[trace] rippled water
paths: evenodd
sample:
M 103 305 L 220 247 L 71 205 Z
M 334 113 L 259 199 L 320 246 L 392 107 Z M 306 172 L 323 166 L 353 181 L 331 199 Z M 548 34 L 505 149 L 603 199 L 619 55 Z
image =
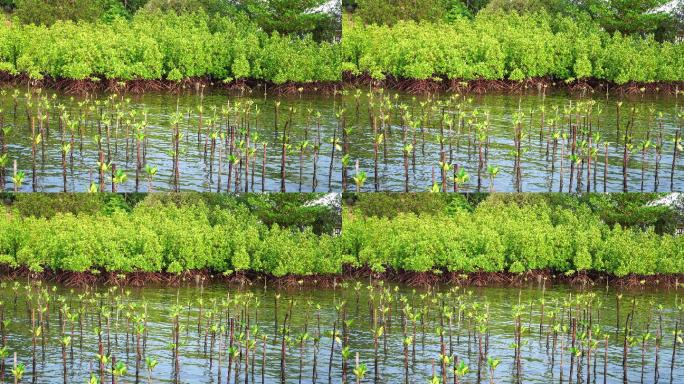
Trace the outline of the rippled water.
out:
M 624 129 L 630 128 L 631 144 L 627 173 L 627 191 L 684 190 L 684 164 L 679 150 L 675 157 L 674 137 L 684 124 L 681 100 L 675 97 L 638 96 L 624 99 L 594 95 L 592 109 L 574 107 L 593 100 L 586 96 L 559 94 L 414 96 L 392 93 L 370 95 L 349 90 L 342 95 L 269 96 L 212 91 L 203 96 L 191 91 L 180 94 L 153 93 L 120 96 L 102 95 L 87 98 L 43 92 L 28 99 L 26 90 L 5 89 L 0 98 L 4 128 L 12 128 L 6 139 L 8 155 L 5 188 L 12 189 L 12 160 L 18 160 L 18 170 L 26 172 L 22 191 L 33 191 L 31 116 L 36 122 L 36 132 L 43 132 L 41 143 L 36 148 L 36 191 L 59 191 L 63 190 L 60 116 L 65 112 L 77 123 L 75 138 L 68 159 L 67 190 L 86 191 L 91 183 L 99 183 L 97 138 L 101 138 L 106 161 L 125 171 L 128 180 L 117 188 L 121 191 L 135 191 L 136 143 L 133 126 L 148 114 L 138 191 L 149 189 L 143 165 L 157 166 L 158 172 L 153 181 L 154 190 L 174 190 L 172 141 L 174 113 L 180 112 L 179 190 L 224 191 L 228 188 L 228 156 L 232 147 L 237 161 L 231 177 L 231 189 L 245 190 L 245 153 L 251 148 L 248 190 L 280 191 L 281 183 L 282 131 L 287 123 L 285 188 L 290 192 L 300 191 L 300 164 L 302 192 L 314 190 L 314 149 L 316 145 L 316 191 L 341 190 L 343 148 L 349 148 L 347 180 L 348 190 L 355 190 L 356 165 L 368 175 L 360 190 L 404 191 L 404 130 L 413 149 L 409 157 L 409 190 L 416 191 L 429 190 L 434 182 L 441 185 L 440 156 L 440 131 L 443 137 L 445 161 L 466 170 L 471 179 L 460 188 L 467 191 L 477 191 L 479 154 L 477 124 L 488 121 L 487 133 L 483 138 L 483 164 L 480 170 L 480 190 L 487 191 L 491 182 L 498 193 L 515 191 L 514 121 L 519 112 L 522 132 L 520 166 L 521 173 L 520 190 L 526 192 L 587 190 L 587 152 L 581 152 L 570 184 L 571 125 L 578 126 L 577 146 L 592 137 L 591 191 L 623 192 Z M 375 172 L 374 140 L 383 133 L 383 141 L 378 145 L 377 178 Z M 447 190 L 453 190 L 453 170 L 448 172 Z M 218 134 L 212 160 L 211 132 Z M 498 173 L 491 181 L 486 168 L 498 168 Z M 40 103 L 44 121 L 42 131 L 37 117 Z M 454 121 L 452 129 L 441 123 L 443 116 Z M 275 126 L 276 102 L 280 102 L 277 132 Z M 110 191 L 112 178 L 108 170 L 105 185 Z M 618 133 L 617 105 L 620 101 L 620 129 Z M 229 138 L 232 125 L 235 139 L 231 147 Z M 648 140 L 651 144 L 643 153 L 640 146 Z M 250 135 L 249 146 L 245 138 L 248 122 Z M 555 156 L 553 131 L 558 133 Z M 240 173 L 239 185 L 235 187 L 235 174 Z M 580 185 L 577 181 L 577 168 L 581 168 Z M 70 141 L 69 129 L 65 129 L 66 142 Z M 333 139 L 338 144 L 333 155 Z M 266 143 L 266 162 L 262 158 Z M 200 104 L 203 108 L 200 128 Z
M 482 142 L 489 141 L 489 151 L 483 143 L 484 164 L 481 173 L 481 191 L 489 190 L 487 166 L 498 167 L 499 172 L 493 181 L 494 190 L 501 192 L 516 192 L 514 180 L 514 131 L 516 114 L 522 112 L 521 192 L 560 191 L 561 148 L 565 142 L 563 161 L 563 191 L 577 191 L 576 175 L 571 189 L 569 170 L 572 137 L 569 126 L 581 121 L 585 134 L 579 128 L 577 143 L 589 138 L 588 131 L 600 134 L 600 144 L 591 142 L 598 152 L 592 156 L 591 190 L 614 192 L 623 192 L 623 161 L 625 128 L 629 126 L 633 147 L 628 163 L 627 182 L 629 191 L 641 191 L 643 163 L 643 191 L 656 190 L 656 143 L 661 147 L 658 175 L 658 191 L 669 191 L 671 186 L 677 191 L 684 190 L 684 164 L 679 150 L 672 178 L 675 133 L 684 127 L 682 100 L 674 97 L 636 96 L 628 98 L 605 97 L 599 94 L 589 95 L 546 94 L 504 95 L 496 94 L 459 96 L 450 94 L 431 97 L 400 94 L 393 92 L 375 93 L 372 97 L 365 91 L 357 93 L 351 90 L 345 99 L 347 123 L 351 128 L 352 158 L 360 160 L 359 167 L 369 175 L 364 190 L 375 190 L 374 153 L 374 137 L 384 133 L 383 141 L 378 147 L 378 190 L 403 191 L 405 183 L 404 154 L 404 129 L 408 132 L 406 141 L 414 147 L 409 159 L 409 190 L 422 191 L 430 189 L 434 181 L 441 185 L 440 164 L 440 132 L 443 125 L 445 159 L 451 165 L 457 164 L 469 173 L 470 181 L 461 188 L 472 191 L 477 189 L 478 157 L 477 124 L 488 121 L 487 135 Z M 594 100 L 590 115 L 585 107 L 578 113 L 574 106 Z M 553 148 L 553 131 L 560 133 L 554 163 Z M 586 191 L 586 167 L 584 163 L 580 190 Z M 608 161 L 604 184 L 605 143 L 608 143 Z M 454 121 L 452 130 L 441 122 L 445 116 Z M 641 144 L 649 138 L 651 145 L 642 155 Z M 620 109 L 620 133 L 617 127 L 618 102 L 622 103 Z M 448 191 L 452 190 L 453 171 L 449 171 Z M 418 123 L 413 127 L 408 123 L 412 120 Z M 374 135 L 372 120 L 377 127 Z M 402 118 L 408 112 L 410 119 Z
M 287 192 L 300 191 L 300 145 L 307 142 L 302 154 L 301 191 L 313 191 L 314 146 L 318 147 L 316 165 L 317 191 L 340 190 L 340 156 L 337 152 L 330 176 L 331 142 L 337 123 L 335 116 L 336 97 L 323 95 L 267 96 L 257 94 L 213 91 L 203 95 L 189 91 L 181 94 L 149 93 L 142 95 L 117 95 L 111 100 L 112 95 L 77 96 L 59 95 L 49 91 L 36 92 L 29 98 L 26 90 L 5 89 L 0 97 L 4 127 L 12 128 L 6 139 L 9 160 L 5 188 L 12 189 L 12 160 L 18 160 L 18 170 L 26 172 L 22 191 L 33 191 L 31 118 L 35 121 L 35 133 L 42 132 L 42 140 L 36 150 L 36 190 L 48 192 L 62 191 L 62 142 L 70 142 L 71 130 L 66 126 L 63 140 L 61 121 L 75 121 L 74 140 L 68 159 L 67 191 L 87 191 L 91 182 L 99 183 L 97 139 L 101 138 L 105 161 L 126 172 L 129 181 L 118 186 L 118 191 L 135 191 L 136 153 L 135 124 L 141 122 L 145 113 L 147 123 L 145 143 L 140 146 L 145 159 L 140 174 L 139 191 L 148 191 L 144 164 L 159 168 L 152 185 L 155 191 L 173 190 L 172 118 L 177 111 L 181 114 L 179 129 L 181 133 L 179 166 L 180 172 L 179 189 L 185 191 L 215 191 L 227 189 L 231 125 L 234 131 L 233 152 L 244 164 L 247 147 L 251 148 L 249 177 L 249 191 L 281 191 L 282 132 L 287 123 L 287 150 L 285 184 Z M 232 174 L 231 189 L 245 190 L 245 166 L 237 162 Z M 278 130 L 274 129 L 276 102 L 280 102 Z M 216 144 L 211 160 L 211 133 L 217 133 Z M 106 190 L 111 190 L 112 176 L 107 171 Z M 41 131 L 38 118 L 39 113 L 46 117 Z M 221 181 L 219 185 L 219 147 L 221 147 Z M 239 171 L 241 177 L 239 185 L 235 187 L 235 175 Z M 245 138 L 249 124 L 249 146 Z M 69 119 L 59 119 L 66 111 Z M 242 140 L 244 149 L 236 150 Z M 266 144 L 266 160 L 264 165 L 264 144 Z M 200 104 L 203 110 L 200 127 Z
M 591 382 L 604 382 L 604 333 L 608 338 L 607 382 L 623 381 L 623 349 L 625 323 L 631 318 L 632 330 L 627 361 L 629 382 L 641 381 L 643 352 L 643 382 L 655 383 L 655 360 L 658 355 L 659 383 L 684 381 L 684 364 L 681 359 L 682 347 L 677 345 L 672 379 L 670 375 L 675 325 L 681 328 L 682 315 L 680 293 L 674 290 L 617 292 L 612 289 L 575 290 L 562 286 L 543 289 L 537 285 L 524 288 L 446 288 L 430 291 L 386 284 L 370 290 L 365 283 L 336 288 L 275 290 L 256 286 L 246 289 L 215 284 L 203 287 L 193 284 L 179 288 L 140 288 L 83 290 L 49 286 L 41 296 L 36 286 L 28 296 L 24 281 L 13 287 L 10 281 L 0 287 L 9 365 L 13 352 L 26 367 L 25 383 L 32 380 L 31 310 L 38 327 L 42 308 L 42 333 L 36 339 L 36 383 L 62 382 L 62 349 L 60 343 L 60 310 L 75 317 L 66 316 L 65 331 L 73 340 L 67 349 L 67 381 L 84 382 L 92 372 L 98 374 L 98 338 L 95 329 L 101 328 L 103 350 L 126 364 L 128 373 L 118 382 L 135 382 L 135 319 L 146 313 L 145 334 L 141 338 L 141 354 L 159 361 L 151 374 L 154 382 L 173 382 L 175 378 L 171 344 L 175 305 L 180 325 L 179 382 L 212 383 L 226 382 L 231 320 L 234 327 L 234 345 L 239 347 L 241 356 L 238 382 L 281 382 L 282 329 L 286 330 L 285 382 L 313 382 L 314 356 L 316 360 L 316 383 L 340 382 L 342 378 L 342 341 L 349 350 L 348 382 L 355 382 L 355 357 L 369 369 L 361 382 L 373 382 L 376 375 L 374 356 L 378 357 L 378 383 L 404 382 L 404 320 L 407 336 L 411 336 L 415 325 L 415 340 L 408 348 L 409 382 L 428 382 L 432 374 L 441 375 L 439 326 L 444 330 L 444 350 L 466 362 L 470 369 L 461 382 L 477 383 L 478 339 L 478 317 L 489 315 L 482 334 L 486 356 L 501 361 L 494 373 L 494 382 L 515 382 L 513 351 L 516 304 L 520 304 L 522 382 L 541 383 L 560 382 L 561 340 L 563 344 L 563 382 L 568 382 L 572 318 L 579 326 L 591 322 L 597 342 L 591 355 Z M 245 322 L 249 322 L 249 339 L 253 340 L 257 328 L 257 343 L 250 349 L 249 376 L 245 381 Z M 586 382 L 587 358 L 585 345 L 581 371 L 582 381 Z M 377 356 L 372 336 L 381 325 L 384 330 L 378 339 Z M 489 382 L 490 375 L 485 364 L 481 372 L 481 382 Z M 143 357 L 140 374 L 142 382 L 148 380 Z M 336 342 L 331 338 L 333 329 L 339 335 Z M 577 347 L 583 334 L 577 331 Z M 642 346 L 643 337 L 647 332 L 650 336 Z M 557 350 L 553 354 L 554 332 Z M 235 366 L 229 382 L 234 382 Z M 454 380 L 449 370 L 448 383 Z

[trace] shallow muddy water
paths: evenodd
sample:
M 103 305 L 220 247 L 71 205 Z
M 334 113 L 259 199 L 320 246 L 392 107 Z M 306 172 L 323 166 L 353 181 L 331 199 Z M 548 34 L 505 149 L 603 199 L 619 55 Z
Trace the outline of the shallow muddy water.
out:
M 586 191 L 588 178 L 590 191 L 623 192 L 623 159 L 625 152 L 625 131 L 629 130 L 626 181 L 628 191 L 681 191 L 684 187 L 684 164 L 681 160 L 681 148 L 673 167 L 674 138 L 684 125 L 681 97 L 633 96 L 626 98 L 597 94 L 573 95 L 562 93 L 547 94 L 532 92 L 523 95 L 507 94 L 414 96 L 387 91 L 371 95 L 365 90 L 361 92 L 350 91 L 345 99 L 346 125 L 351 127 L 351 158 L 360 160 L 359 167 L 369 175 L 364 190 L 375 190 L 374 141 L 382 134 L 382 141 L 378 146 L 378 190 L 404 191 L 406 182 L 404 155 L 406 143 L 414 147 L 408 151 L 408 186 L 411 191 L 428 191 L 435 181 L 441 187 L 441 161 L 449 164 L 447 191 L 453 190 L 453 165 L 466 170 L 471 179 L 459 188 L 470 191 L 478 190 L 478 168 L 480 172 L 480 191 L 488 191 L 490 186 L 488 166 L 499 169 L 493 180 L 493 189 L 498 192 Z M 520 130 L 520 182 L 516 185 L 515 134 L 518 119 Z M 481 142 L 483 164 L 478 167 Z M 571 187 L 570 167 L 575 162 Z M 588 160 L 592 168 L 586 173 Z M 642 152 L 642 144 L 650 142 Z M 574 140 L 571 127 L 575 127 Z M 573 152 L 578 158 L 571 159 Z
M 118 288 L 74 289 L 43 284 L 29 289 L 25 282 L 2 282 L 0 293 L 4 320 L 3 335 L 9 356 L 5 361 L 9 367 L 14 352 L 27 369 L 23 382 L 55 383 L 63 380 L 62 336 L 72 337 L 65 351 L 68 382 L 84 382 L 92 373 L 99 377 L 98 349 L 126 365 L 127 372 L 117 382 L 136 382 L 136 334 L 140 334 L 140 381 L 147 382 L 148 373 L 154 382 L 213 383 L 228 382 L 228 352 L 232 349 L 238 362 L 232 361 L 230 382 L 300 382 L 330 383 L 342 381 L 343 371 L 347 371 L 347 382 L 355 382 L 356 356 L 368 368 L 361 382 L 397 383 L 405 380 L 404 359 L 407 354 L 409 382 L 428 382 L 434 372 L 441 382 L 441 329 L 444 353 L 465 362 L 470 369 L 460 382 L 490 382 L 491 373 L 487 365 L 487 358 L 499 360 L 492 382 L 509 383 L 518 381 L 534 383 L 569 382 L 573 327 L 580 364 L 573 358 L 573 383 L 580 366 L 580 382 L 605 382 L 615 383 L 623 381 L 623 356 L 627 339 L 627 381 L 673 383 L 684 381 L 684 364 L 681 359 L 682 347 L 674 342 L 674 330 L 682 325 L 681 293 L 675 290 L 651 291 L 618 291 L 597 288 L 583 291 L 561 286 L 543 289 L 540 285 L 523 288 L 445 288 L 431 291 L 376 283 L 372 290 L 367 282 L 347 283 L 334 289 L 295 288 L 280 291 L 255 285 L 247 289 L 214 284 L 204 287 L 193 284 L 179 288 Z M 520 329 L 520 375 L 514 365 L 516 329 Z M 177 318 L 179 370 L 173 368 L 176 358 L 173 337 Z M 33 374 L 32 313 L 34 328 L 42 327 L 35 339 L 35 378 Z M 159 363 L 149 374 L 145 365 L 146 357 Z M 478 376 L 479 342 L 482 342 L 482 365 Z M 342 368 L 342 349 L 348 357 L 346 370 Z M 447 368 L 447 382 L 453 382 L 452 370 Z M 107 368 L 104 381 L 112 382 Z M 677 347 L 672 367 L 673 345 Z M 5 376 L 11 380 L 8 366 Z M 406 337 L 414 340 L 405 345 Z

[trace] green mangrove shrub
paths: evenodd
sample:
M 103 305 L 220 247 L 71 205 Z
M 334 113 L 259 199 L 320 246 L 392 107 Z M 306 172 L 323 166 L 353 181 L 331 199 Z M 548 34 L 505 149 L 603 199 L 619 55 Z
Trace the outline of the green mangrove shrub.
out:
M 251 23 L 238 18 L 214 17 L 201 12 L 186 14 L 144 12 L 137 14 L 129 20 L 121 18 L 108 22 L 84 22 L 58 21 L 49 26 L 17 23 L 3 23 L 0 27 L 0 70 L 13 75 L 26 75 L 33 79 L 51 78 L 80 80 L 89 79 L 108 79 L 120 81 L 164 79 L 174 81 L 204 76 L 221 82 L 249 78 L 277 83 L 294 82 L 334 81 L 340 79 L 338 44 L 326 42 L 316 42 L 309 36 L 302 37 L 281 35 L 277 33 L 267 34 Z
M 394 271 L 438 273 L 508 272 L 519 273 L 535 270 L 545 270 L 560 274 L 601 273 L 617 276 L 684 273 L 684 237 L 658 233 L 651 227 L 627 226 L 606 223 L 590 204 L 555 204 L 544 198 L 487 198 L 475 206 L 454 199 L 440 211 L 425 210 L 419 214 L 406 210 L 392 217 L 364 215 L 363 206 L 346 208 L 342 236 L 315 233 L 311 226 L 282 226 L 276 222 L 268 224 L 261 219 L 263 215 L 235 202 L 209 202 L 197 196 L 178 199 L 173 197 L 145 199 L 128 209 L 70 212 L 55 212 L 48 217 L 22 214 L 18 209 L 8 206 L 0 217 L 0 266 L 36 271 L 99 272 L 129 273 L 137 271 L 179 273 L 196 270 L 206 270 L 216 273 L 256 272 L 274 276 L 327 274 L 340 274 L 347 267 L 369 268 L 377 272 Z
M 536 203 L 522 204 L 491 199 L 479 204 L 472 212 L 462 209 L 450 213 L 424 214 L 402 213 L 392 218 L 346 214 L 343 236 L 343 252 L 353 258 L 356 266 L 368 266 L 377 272 L 389 269 L 403 271 L 504 272 L 521 273 L 532 270 L 550 270 L 558 273 L 599 272 L 617 276 L 667 274 L 675 274 L 684 272 L 684 237 L 655 233 L 652 228 L 642 229 L 638 227 L 626 228 L 618 224 L 613 226 L 607 225 L 587 204 L 569 208 L 552 206 L 540 199 Z
M 523 14 L 499 12 L 482 12 L 472 19 L 458 18 L 449 23 L 400 21 L 391 26 L 361 23 L 347 20 L 344 24 L 344 37 L 342 41 L 342 70 L 357 75 L 366 74 L 376 79 L 383 79 L 388 76 L 404 79 L 451 79 L 468 81 L 477 79 L 522 81 L 531 78 L 547 77 L 559 80 L 571 81 L 591 78 L 622 84 L 633 82 L 684 81 L 684 44 L 669 42 L 660 43 L 651 36 L 623 35 L 618 32 L 608 34 L 596 24 L 576 20 L 570 17 L 552 16 L 544 12 Z
M 97 270 L 126 273 L 138 271 L 179 273 L 190 270 L 207 270 L 230 273 L 249 270 L 281 276 L 288 274 L 340 273 L 342 265 L 336 243 L 329 235 L 316 235 L 309 229 L 302 230 L 282 228 L 277 225 L 267 226 L 245 209 L 212 209 L 202 202 L 180 206 L 153 200 L 135 206 L 130 212 L 116 211 L 110 215 L 58 213 L 51 218 L 23 217 L 9 212 L 0 222 L 0 263 L 13 267 L 27 267 L 34 271 L 44 270 L 82 272 Z

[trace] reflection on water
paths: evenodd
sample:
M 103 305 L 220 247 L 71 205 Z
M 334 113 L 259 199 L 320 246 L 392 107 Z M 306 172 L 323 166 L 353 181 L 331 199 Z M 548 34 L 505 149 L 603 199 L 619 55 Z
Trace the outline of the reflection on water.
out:
M 410 191 L 426 191 L 435 183 L 442 187 L 442 164 L 446 164 L 447 190 L 452 191 L 456 164 L 470 176 L 469 181 L 461 184 L 459 189 L 487 191 L 492 181 L 494 190 L 500 192 L 587 191 L 623 192 L 625 179 L 628 191 L 668 191 L 672 188 L 680 192 L 684 187 L 684 164 L 678 159 L 674 163 L 676 135 L 681 140 L 684 117 L 680 100 L 674 97 L 656 98 L 649 96 L 620 99 L 598 95 L 535 94 L 515 95 L 468 95 L 410 96 L 389 91 L 369 93 L 365 91 L 350 91 L 345 98 L 346 124 L 351 130 L 351 157 L 359 160 L 359 169 L 369 174 L 365 190 L 375 190 L 377 165 L 377 190 L 404 191 L 407 183 Z M 622 165 L 626 153 L 627 159 L 624 174 Z M 681 157 L 681 147 L 675 156 Z
M 214 191 L 282 191 L 282 179 L 287 192 L 340 190 L 340 155 L 333 152 L 331 138 L 338 135 L 334 96 L 310 95 L 283 97 L 219 92 L 170 94 L 166 93 L 149 93 L 142 95 L 114 95 L 76 96 L 58 95 L 50 91 L 5 89 L 0 96 L 4 149 L 7 153 L 5 187 L 14 188 L 12 164 L 15 159 L 18 163 L 17 171 L 25 174 L 21 191 L 34 190 L 33 164 L 35 159 L 35 190 L 50 192 L 63 191 L 63 169 L 66 162 L 68 191 L 87 191 L 93 182 L 99 188 L 101 163 L 106 166 L 104 188 L 109 191 L 116 174 L 113 169 L 125 172 L 126 182 L 117 177 L 119 191 L 149 190 L 151 180 L 153 190 Z M 281 168 L 284 153 L 284 176 Z
M 343 169 L 347 169 L 347 189 L 392 191 L 424 191 L 436 186 L 451 191 L 457 176 L 460 190 L 545 192 L 549 191 L 681 191 L 684 185 L 684 164 L 681 160 L 682 129 L 684 114 L 678 98 L 645 96 L 624 99 L 558 94 L 412 96 L 376 90 L 373 94 L 351 90 L 333 95 L 264 96 L 219 92 L 171 94 L 153 93 L 142 95 L 98 95 L 94 97 L 77 97 L 6 89 L 1 96 L 3 135 L 5 188 L 14 188 L 12 162 L 18 161 L 17 172 L 24 172 L 23 191 L 63 191 L 63 169 L 66 164 L 67 191 L 83 191 L 100 182 L 100 165 L 105 164 L 104 190 L 110 190 L 115 180 L 120 191 L 148 190 L 151 180 L 154 190 L 248 191 L 341 191 Z M 355 177 L 357 172 L 364 172 L 367 178 Z
M 72 289 L 45 285 L 29 288 L 25 282 L 3 282 L 0 293 L 3 322 L 2 335 L 10 358 L 15 351 L 19 362 L 26 365 L 25 383 L 32 379 L 33 365 L 32 329 L 42 328 L 35 336 L 36 382 L 61 382 L 65 357 L 68 382 L 83 382 L 93 374 L 100 376 L 98 350 L 124 364 L 127 372 L 118 382 L 135 382 L 136 356 L 141 356 L 138 376 L 145 382 L 149 374 L 155 382 L 281 382 L 324 382 L 356 381 L 362 363 L 367 367 L 362 382 L 404 382 L 408 366 L 408 382 L 427 382 L 434 373 L 441 383 L 442 362 L 452 367 L 446 369 L 447 382 L 453 382 L 453 356 L 467 365 L 469 369 L 460 382 L 489 382 L 492 371 L 487 360 L 500 362 L 493 372 L 495 382 L 515 382 L 519 372 L 520 382 L 547 383 L 552 381 L 569 382 L 572 368 L 572 382 L 603 382 L 605 371 L 608 382 L 622 382 L 625 351 L 628 380 L 667 383 L 684 381 L 684 363 L 680 360 L 681 347 L 674 339 L 675 328 L 681 328 L 682 308 L 678 291 L 615 291 L 611 289 L 572 290 L 566 287 L 490 288 L 467 288 L 447 287 L 435 290 L 416 289 L 375 282 L 374 287 L 352 282 L 326 289 L 298 288 L 280 291 L 256 286 L 246 289 L 213 284 L 204 287 L 193 284 L 179 288 L 122 288 Z M 159 363 L 148 373 L 146 358 Z M 440 354 L 451 356 L 448 361 L 440 359 Z M 61 344 L 65 336 L 70 336 L 69 343 Z M 521 356 L 517 369 L 515 355 Z M 104 370 L 105 381 L 112 380 Z

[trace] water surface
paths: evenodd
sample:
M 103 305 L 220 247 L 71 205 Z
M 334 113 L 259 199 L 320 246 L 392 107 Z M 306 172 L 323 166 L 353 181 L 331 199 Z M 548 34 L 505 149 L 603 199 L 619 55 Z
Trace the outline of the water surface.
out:
M 335 154 L 331 173 L 332 139 L 336 125 L 334 96 L 318 95 L 272 96 L 251 92 L 214 91 L 202 93 L 188 91 L 180 93 L 146 93 L 142 95 L 101 94 L 74 96 L 58 94 L 50 90 L 5 89 L 0 97 L 3 125 L 8 132 L 5 139 L 9 159 L 5 188 L 12 189 L 12 162 L 17 159 L 19 171 L 24 171 L 26 176 L 21 191 L 63 191 L 63 144 L 71 144 L 67 157 L 67 191 L 87 191 L 92 183 L 99 184 L 100 149 L 106 163 L 126 172 L 127 182 L 118 184 L 118 191 L 136 191 L 136 170 L 139 157 L 141 162 L 137 191 L 149 191 L 149 181 L 144 166 L 157 167 L 157 173 L 152 180 L 153 190 L 210 191 L 281 191 L 282 132 L 286 128 L 285 188 L 287 192 L 336 191 L 340 189 L 339 154 Z M 172 144 L 176 123 L 179 129 L 179 180 L 175 182 L 173 172 L 174 148 Z M 40 133 L 41 141 L 36 147 L 36 175 L 34 188 L 32 139 Z M 111 190 L 112 177 L 111 168 L 106 171 L 105 190 Z M 229 186 L 228 175 L 231 153 L 234 157 Z M 276 128 L 276 103 L 278 107 L 278 128 Z M 316 181 L 314 185 L 314 162 L 316 166 Z
M 376 190 L 374 140 L 383 135 L 378 151 L 377 190 L 403 191 L 405 186 L 404 150 L 406 143 L 413 146 L 409 153 L 409 188 L 412 192 L 429 190 L 435 182 L 441 186 L 440 161 L 465 169 L 471 180 L 459 187 L 464 190 L 478 190 L 478 168 L 480 175 L 479 190 L 486 191 L 490 189 L 489 166 L 499 169 L 491 187 L 499 192 L 587 191 L 587 178 L 590 191 L 623 192 L 624 131 L 628 130 L 627 191 L 681 191 L 684 187 L 684 168 L 680 149 L 673 165 L 675 135 L 684 125 L 680 98 L 648 95 L 623 97 L 589 94 L 546 93 L 465 95 L 453 93 L 430 96 L 416 96 L 388 91 L 370 93 L 363 91 L 349 91 L 345 99 L 346 124 L 351 130 L 351 157 L 359 160 L 359 167 L 369 175 L 364 190 Z M 521 180 L 518 187 L 515 182 L 515 130 L 518 120 L 521 132 L 520 159 Z M 449 170 L 447 190 L 453 190 L 453 170 Z M 572 181 L 570 185 L 570 163 L 576 161 Z M 480 142 L 482 143 L 483 166 L 479 167 Z M 573 141 L 578 159 L 571 160 Z M 590 150 L 592 166 L 587 175 L 587 166 Z M 575 141 L 570 127 L 575 127 L 577 132 Z M 577 184 L 577 169 L 581 167 L 580 180 Z
M 28 289 L 26 281 L 1 283 L 0 296 L 5 324 L 4 335 L 10 356 L 16 351 L 19 362 L 26 365 L 25 383 L 32 380 L 31 312 L 35 318 L 34 328 L 42 323 L 42 333 L 36 339 L 36 383 L 61 382 L 62 376 L 61 318 L 65 319 L 64 334 L 72 337 L 67 352 L 67 381 L 84 382 L 92 372 L 98 375 L 98 327 L 101 331 L 103 351 L 126 364 L 127 373 L 120 382 L 135 382 L 135 324 L 143 324 L 141 381 L 146 381 L 145 357 L 155 358 L 159 363 L 151 372 L 154 382 L 217 383 L 226 381 L 231 323 L 236 356 L 241 356 L 238 381 L 245 382 L 245 345 L 250 345 L 248 382 L 277 382 L 281 380 L 282 333 L 285 329 L 285 382 L 313 382 L 315 357 L 317 383 L 342 381 L 342 350 L 348 347 L 348 382 L 357 380 L 352 372 L 356 357 L 368 370 L 362 382 L 373 382 L 376 375 L 375 359 L 377 355 L 379 382 L 404 382 L 404 339 L 415 336 L 408 348 L 409 382 L 427 382 L 434 373 L 440 377 L 441 329 L 446 353 L 468 364 L 470 371 L 461 382 L 476 383 L 480 334 L 485 355 L 501 362 L 494 372 L 495 382 L 515 383 L 514 348 L 517 321 L 521 330 L 521 382 L 537 383 L 560 382 L 562 349 L 563 382 L 568 382 L 573 322 L 577 325 L 576 346 L 582 353 L 581 376 L 584 383 L 589 370 L 592 382 L 603 382 L 605 342 L 608 338 L 607 382 L 623 381 L 623 352 L 626 324 L 631 324 L 628 335 L 627 375 L 630 382 L 641 381 L 643 352 L 643 382 L 655 383 L 657 355 L 659 383 L 680 382 L 684 379 L 681 346 L 677 346 L 672 378 L 670 374 L 675 327 L 680 327 L 682 316 L 680 292 L 673 290 L 641 290 L 623 291 L 596 288 L 581 290 L 567 287 L 471 288 L 444 287 L 431 290 L 377 283 L 370 289 L 367 281 L 317 289 L 306 287 L 279 290 L 256 285 L 243 288 L 218 284 L 171 287 L 74 289 L 46 284 Z M 176 317 L 180 328 L 179 372 L 174 374 L 173 330 Z M 585 331 L 590 323 L 592 332 L 591 369 L 586 369 L 590 338 Z M 480 374 L 481 382 L 489 382 L 490 376 L 485 362 Z M 372 335 L 379 334 L 377 349 Z M 447 371 L 448 381 L 453 381 L 451 370 Z M 231 383 L 236 371 L 232 365 Z

